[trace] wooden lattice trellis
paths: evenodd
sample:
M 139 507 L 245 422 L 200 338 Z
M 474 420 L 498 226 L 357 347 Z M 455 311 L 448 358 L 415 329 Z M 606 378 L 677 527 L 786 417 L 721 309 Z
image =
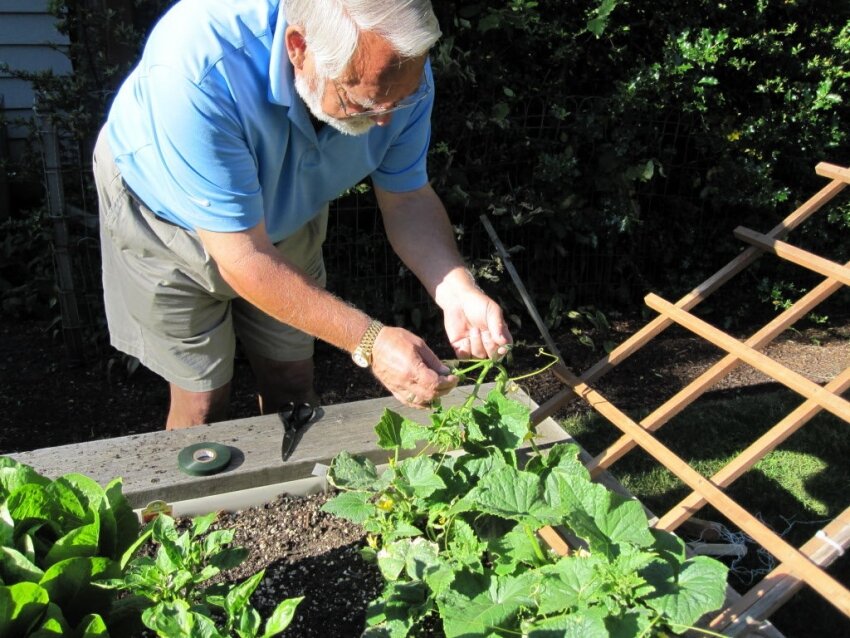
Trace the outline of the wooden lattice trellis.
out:
M 850 386 L 850 366 L 822 387 L 758 351 L 842 287 L 850 285 L 850 262 L 840 265 L 779 240 L 839 194 L 850 182 L 850 169 L 821 162 L 815 171 L 832 181 L 765 235 L 740 226 L 733 234 L 751 245 L 711 277 L 674 304 L 650 293 L 644 301 L 660 315 L 578 377 L 562 364 L 555 366 L 555 374 L 567 387 L 540 406 L 533 416 L 535 423 L 544 420 L 577 395 L 624 433 L 621 438 L 586 464 L 592 475 L 598 476 L 638 445 L 679 478 L 693 491 L 657 520 L 655 527 L 673 532 L 707 503 L 713 506 L 777 559 L 780 563 L 768 576 L 709 621 L 712 630 L 731 636 L 742 635 L 768 617 L 806 583 L 850 618 L 850 591 L 823 570 L 850 545 L 850 506 L 800 548 L 791 546 L 722 490 L 824 409 L 850 424 L 850 403 L 841 396 Z M 803 396 L 805 401 L 710 478 L 703 476 L 651 435 L 742 363 L 746 363 Z M 635 422 L 589 385 L 617 366 L 675 322 L 729 353 L 640 422 Z M 824 281 L 742 343 L 688 312 L 766 252 L 825 276 Z M 551 349 L 557 350 L 507 259 L 506 265 Z M 501 251 L 491 227 L 484 217 L 486 225 Z

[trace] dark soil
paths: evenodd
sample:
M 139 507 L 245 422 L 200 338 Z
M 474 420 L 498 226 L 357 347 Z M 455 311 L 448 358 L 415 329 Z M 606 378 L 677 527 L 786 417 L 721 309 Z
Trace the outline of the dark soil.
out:
M 121 354 L 109 352 L 78 366 L 68 366 L 62 343 L 37 324 L 0 318 L 0 454 L 158 430 L 162 429 L 167 409 L 167 385 L 142 367 L 132 372 Z M 325 495 L 300 498 L 283 496 L 261 508 L 222 514 L 221 526 L 237 528 L 236 544 L 250 548 L 250 558 L 231 578 L 240 578 L 266 568 L 266 577 L 253 602 L 261 611 L 268 612 L 284 597 L 305 596 L 288 636 L 359 637 L 367 603 L 379 593 L 382 580 L 374 567 L 361 561 L 358 551 L 364 540 L 361 529 L 319 511 Z M 593 386 L 621 409 L 656 407 L 722 356 L 714 346 L 672 327 Z M 787 332 L 765 351 L 794 370 L 822 384 L 850 365 L 850 320 L 838 326 Z M 347 355 L 319 343 L 317 350 L 317 386 L 325 405 L 383 396 L 385 392 L 373 377 L 352 365 Z M 257 411 L 250 370 L 244 361 L 238 360 L 230 418 L 253 416 Z M 716 393 L 757 392 L 777 385 L 747 366 L 742 366 L 716 386 Z M 556 340 L 567 366 L 578 373 L 603 356 L 566 334 Z M 535 369 L 545 362 L 536 356 L 540 337 L 519 338 L 511 370 L 517 374 Z M 532 398 L 540 404 L 563 389 L 563 385 L 549 372 L 521 382 Z M 811 615 L 813 607 L 795 608 L 796 598 L 777 614 L 777 623 L 782 630 L 781 618 L 796 629 L 785 633 L 790 638 L 826 635 L 807 632 L 800 614 Z M 840 636 L 850 623 L 814 594 L 805 603 L 821 605 L 816 613 L 831 615 Z M 623 321 L 614 324 L 610 339 L 617 343 L 636 331 L 643 323 Z M 590 408 L 575 401 L 565 401 L 555 417 Z M 438 355 L 451 355 L 433 339 Z

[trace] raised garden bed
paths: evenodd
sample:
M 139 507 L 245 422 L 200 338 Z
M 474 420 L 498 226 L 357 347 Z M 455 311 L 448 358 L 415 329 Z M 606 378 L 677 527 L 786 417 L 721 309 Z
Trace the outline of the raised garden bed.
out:
M 20 453 L 16 458 L 50 477 L 78 471 L 103 484 L 117 475 L 125 478 L 125 494 L 137 509 L 155 499 L 169 502 L 177 516 L 220 510 L 241 510 L 237 515 L 226 514 L 217 525 L 237 529 L 236 544 L 246 544 L 268 569 L 266 583 L 257 591 L 254 604 L 262 611 L 288 596 L 305 595 L 309 598 L 290 635 L 358 636 L 367 603 L 383 585 L 374 565 L 363 562 L 356 553 L 362 542 L 362 531 L 312 507 L 326 498 L 321 494 L 299 499 L 275 496 L 283 492 L 324 492 L 323 479 L 309 476 L 343 450 L 380 463 L 388 453 L 375 447 L 374 427 L 389 400 L 382 399 L 327 407 L 321 417 L 306 430 L 287 462 L 280 459 L 282 424 L 276 416 L 246 419 L 182 431 L 133 436 L 115 440 Z M 222 473 L 203 477 L 190 476 L 177 470 L 176 461 L 180 449 L 204 441 L 216 441 L 231 447 L 232 461 Z M 536 446 L 544 450 L 570 440 L 554 421 L 547 420 L 537 426 Z M 459 390 L 443 403 L 447 408 L 465 401 L 468 390 Z M 308 549 L 295 542 L 295 537 L 314 537 L 317 547 Z M 229 578 L 252 574 L 257 570 L 253 560 Z M 530 409 L 536 407 L 520 392 L 516 397 Z M 601 622 L 597 616 L 591 624 L 598 631 Z M 555 631 L 567 631 L 557 623 L 549 628 Z M 548 636 L 542 627 L 536 632 Z M 410 417 L 423 415 L 410 411 Z M 417 625 L 428 630 L 428 623 Z

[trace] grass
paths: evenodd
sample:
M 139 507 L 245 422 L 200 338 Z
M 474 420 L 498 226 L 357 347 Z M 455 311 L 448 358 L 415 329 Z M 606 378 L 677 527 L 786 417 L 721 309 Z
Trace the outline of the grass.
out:
M 828 413 L 822 412 L 765 457 L 726 490 L 727 494 L 795 546 L 799 546 L 850 504 L 850 430 L 847 423 Z M 799 405 L 803 399 L 794 393 L 782 390 L 759 394 L 743 394 L 723 399 L 700 399 L 654 434 L 657 438 L 704 476 L 711 476 L 734 458 L 737 454 Z M 667 469 L 637 447 L 611 467 L 611 471 L 625 487 L 657 515 L 661 515 L 691 491 Z M 850 621 L 813 591 L 805 588 L 773 617 L 777 625 L 789 638 L 850 635 Z M 594 456 L 620 437 L 620 431 L 603 417 L 594 413 L 570 417 L 561 424 Z M 742 592 L 770 566 L 770 559 L 750 545 L 750 555 L 730 578 L 730 583 Z M 850 562 L 846 556 L 837 561 L 829 571 L 846 585 L 850 585 Z M 734 534 L 740 530 L 709 506 L 697 513 L 700 518 L 721 522 Z M 637 421 L 647 413 L 634 413 L 629 415 Z

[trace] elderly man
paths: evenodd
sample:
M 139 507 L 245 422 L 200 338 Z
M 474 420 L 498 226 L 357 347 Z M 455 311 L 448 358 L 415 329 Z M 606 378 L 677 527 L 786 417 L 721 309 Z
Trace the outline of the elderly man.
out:
M 318 338 L 351 353 L 355 364 L 368 368 L 400 402 L 421 407 L 452 389 L 458 381 L 420 338 L 403 328 L 386 326 L 324 290 L 325 273 L 322 257 L 329 201 L 364 178 L 371 177 L 391 246 L 442 308 L 448 337 L 458 357 L 497 357 L 511 340 L 501 309 L 476 286 L 457 251 L 445 209 L 427 181 L 426 162 L 434 90 L 427 54 L 441 33 L 428 0 L 181 0 L 156 24 L 139 63 L 118 91 L 95 149 L 95 173 L 101 212 L 104 293 L 111 343 L 170 382 L 171 399 L 166 428 L 181 428 L 226 418 L 237 336 L 248 356 L 258 381 L 261 411 L 275 412 L 287 401 L 317 402 L 313 381 L 313 338 Z

